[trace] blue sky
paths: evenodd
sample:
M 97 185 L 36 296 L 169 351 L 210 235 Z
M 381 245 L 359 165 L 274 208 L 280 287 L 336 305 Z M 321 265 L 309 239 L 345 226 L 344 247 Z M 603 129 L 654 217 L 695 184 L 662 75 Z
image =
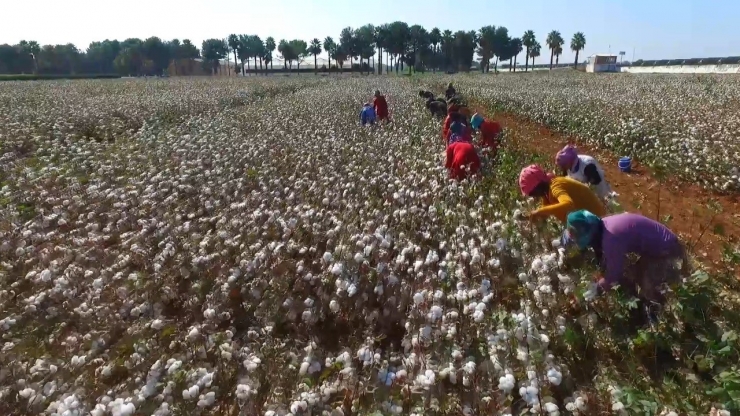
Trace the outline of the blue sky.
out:
M 560 62 L 573 61 L 573 55 L 568 46 L 573 32 L 583 31 L 587 40 L 585 54 L 626 51 L 625 59 L 632 59 L 633 47 L 636 59 L 686 58 L 740 55 L 740 38 L 736 29 L 740 10 L 740 0 L 468 0 L 374 0 L 360 2 L 347 0 L 183 0 L 176 1 L 132 0 L 117 2 L 94 0 L 54 0 L 16 1 L 6 0 L 2 7 L 5 18 L 0 26 L 0 43 L 16 43 L 22 39 L 35 40 L 42 44 L 71 42 L 83 49 L 93 40 L 156 36 L 165 39 L 188 38 L 198 45 L 206 38 L 224 38 L 230 33 L 244 33 L 279 39 L 324 39 L 328 34 L 337 40 L 342 27 L 356 27 L 368 23 L 377 24 L 399 20 L 429 28 L 476 30 L 485 25 L 505 25 L 512 35 L 520 36 L 527 29 L 533 29 L 542 46 L 548 32 L 556 28 L 568 42 Z M 547 59 L 548 51 L 543 51 L 540 63 Z

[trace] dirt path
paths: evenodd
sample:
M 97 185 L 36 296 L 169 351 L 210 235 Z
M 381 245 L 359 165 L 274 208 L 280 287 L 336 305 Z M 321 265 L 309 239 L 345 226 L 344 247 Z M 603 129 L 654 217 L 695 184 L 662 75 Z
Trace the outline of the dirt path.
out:
M 556 132 L 542 125 L 511 114 L 497 113 L 492 117 L 510 131 L 513 145 L 523 147 L 533 152 L 554 156 L 564 146 L 569 143 L 577 144 L 580 152 L 596 157 L 601 163 L 605 171 L 607 179 L 615 192 L 619 194 L 618 199 L 626 211 L 637 212 L 654 219 L 659 218 L 686 241 L 696 245 L 693 251 L 695 256 L 714 265 L 722 258 L 723 243 L 728 242 L 737 244 L 740 238 L 740 204 L 737 196 L 722 196 L 714 194 L 696 185 L 684 183 L 669 178 L 662 185 L 647 168 L 641 166 L 637 162 L 633 173 L 625 174 L 618 169 L 617 164 L 618 157 L 606 151 L 593 149 L 575 138 Z M 489 113 L 482 106 L 471 103 L 478 112 Z M 709 206 L 716 203 L 722 209 L 716 214 Z

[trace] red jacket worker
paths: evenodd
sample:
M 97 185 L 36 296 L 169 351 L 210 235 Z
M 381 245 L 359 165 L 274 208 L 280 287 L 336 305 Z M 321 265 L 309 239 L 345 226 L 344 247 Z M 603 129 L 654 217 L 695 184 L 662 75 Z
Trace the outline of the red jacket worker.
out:
M 477 113 L 471 117 L 471 126 L 473 129 L 480 130 L 481 134 L 480 141 L 480 145 L 485 148 L 489 148 L 493 150 L 497 150 L 499 143 L 499 138 L 502 132 L 502 128 L 498 122 L 491 120 L 485 120 L 483 116 Z
M 375 97 L 373 101 L 373 106 L 375 110 L 378 120 L 388 120 L 388 105 L 386 100 L 384 96 L 380 94 L 380 90 L 375 90 Z
M 464 141 L 454 142 L 447 146 L 445 166 L 449 171 L 450 178 L 461 180 L 465 179 L 470 175 L 476 174 L 480 170 L 481 162 L 472 144 Z

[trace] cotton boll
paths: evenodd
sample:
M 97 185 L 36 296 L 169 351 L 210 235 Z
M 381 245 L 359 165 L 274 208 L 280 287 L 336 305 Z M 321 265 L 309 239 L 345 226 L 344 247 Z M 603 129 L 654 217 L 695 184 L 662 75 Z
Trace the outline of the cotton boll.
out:
M 550 383 L 556 386 L 560 385 L 562 381 L 562 374 L 558 371 L 554 369 L 549 369 L 547 372 L 547 377 Z

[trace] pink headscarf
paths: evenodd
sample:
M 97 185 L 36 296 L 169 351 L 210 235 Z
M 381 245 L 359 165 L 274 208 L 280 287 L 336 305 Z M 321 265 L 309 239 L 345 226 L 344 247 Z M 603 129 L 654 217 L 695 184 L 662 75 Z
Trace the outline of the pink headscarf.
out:
M 545 172 L 542 168 L 535 164 L 522 168 L 519 179 L 519 184 L 521 191 L 524 196 L 529 196 L 535 188 L 543 182 L 548 182 L 552 179 L 552 175 Z

